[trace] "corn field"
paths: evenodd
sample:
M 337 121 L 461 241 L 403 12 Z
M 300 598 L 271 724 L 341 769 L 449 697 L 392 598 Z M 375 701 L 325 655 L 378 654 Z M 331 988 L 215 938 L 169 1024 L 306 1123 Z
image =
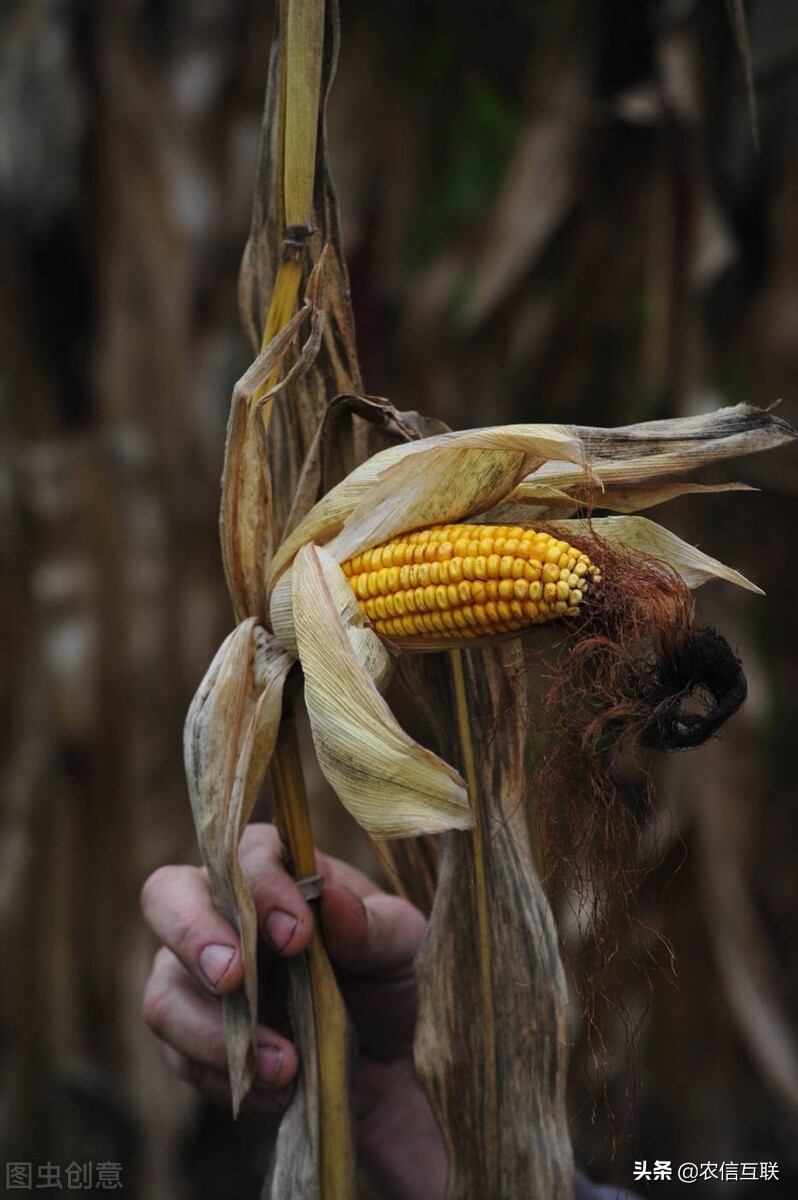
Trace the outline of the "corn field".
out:
M 173 1076 L 140 1012 L 155 945 L 138 911 L 141 884 L 162 863 L 206 863 L 219 907 L 248 939 L 247 987 L 258 979 L 256 938 L 235 854 L 247 818 L 276 821 L 298 880 L 315 879 L 312 841 L 412 899 L 431 920 L 420 962 L 415 1060 L 449 1151 L 449 1197 L 567 1200 L 575 1164 L 595 1180 L 659 1198 L 679 1194 L 677 1179 L 641 1173 L 640 1163 L 738 1164 L 738 1175 L 699 1177 L 693 1196 L 788 1197 L 798 1190 L 798 905 L 794 771 L 798 634 L 791 553 L 798 503 L 789 423 L 798 424 L 798 12 L 788 0 L 516 3 L 499 6 L 340 4 L 307 3 L 8 0 L 0 15 L 0 357 L 2 607 L 0 854 L 0 1189 L 43 1186 L 47 1163 L 82 1190 L 106 1190 L 97 1164 L 116 1165 L 124 1192 L 150 1200 L 375 1197 L 356 1169 L 345 1013 L 320 935 L 298 968 L 259 985 L 287 995 L 303 1058 L 303 1082 L 283 1124 L 247 1109 L 257 1000 L 249 989 L 224 1002 L 234 1115 Z M 720 685 L 687 676 L 661 696 L 634 658 L 642 640 L 685 669 L 666 629 L 682 622 L 688 644 L 710 625 L 729 643 L 700 643 L 734 694 L 718 723 L 747 699 L 715 738 L 694 737 L 699 707 L 721 709 Z M 612 752 L 612 775 L 594 774 L 571 690 L 606 700 L 601 746 L 633 727 L 640 753 Z M 615 662 L 582 655 L 581 629 L 598 645 L 620 638 L 627 691 Z M 657 710 L 622 727 L 621 704 Z M 741 1169 L 769 1162 L 777 1177 Z

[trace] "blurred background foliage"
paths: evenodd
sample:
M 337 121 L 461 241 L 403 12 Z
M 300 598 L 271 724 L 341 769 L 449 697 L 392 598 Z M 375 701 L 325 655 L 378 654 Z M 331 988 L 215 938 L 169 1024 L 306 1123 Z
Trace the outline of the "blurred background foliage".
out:
M 195 858 L 181 763 L 181 725 L 189 699 L 230 622 L 217 541 L 218 484 L 230 389 L 249 361 L 236 310 L 236 273 L 248 226 L 272 6 L 247 0 L 6 0 L 0 11 L 0 646 L 0 932 L 0 1139 L 4 1161 L 122 1161 L 125 1192 L 153 1200 L 255 1196 L 267 1149 L 259 1123 L 231 1121 L 170 1078 L 138 1013 L 152 948 L 136 910 L 139 885 L 158 863 Z M 759 112 L 759 150 L 754 145 L 741 58 L 723 0 L 505 0 L 491 7 L 424 0 L 399 5 L 343 0 L 343 51 L 331 109 L 331 139 L 367 388 L 459 426 L 536 419 L 604 424 L 683 414 L 741 400 L 773 404 L 795 423 L 798 356 L 798 10 L 792 0 L 749 0 L 746 7 Z M 573 1144 L 593 1176 L 630 1185 L 632 1160 L 779 1161 L 781 1184 L 729 1184 L 739 1198 L 798 1194 L 798 980 L 796 742 L 795 452 L 783 451 L 725 474 L 763 488 L 761 495 L 712 497 L 673 507 L 673 526 L 765 587 L 766 600 L 708 588 L 702 606 L 744 656 L 751 698 L 725 738 L 660 770 L 657 826 L 645 846 L 638 915 L 654 969 L 619 965 L 616 978 L 626 1013 L 606 1012 L 603 1040 L 587 1046 L 579 1001 L 573 1002 Z M 362 857 L 337 809 L 323 805 L 318 834 L 329 849 Z M 563 940 L 578 982 L 581 934 L 577 907 L 555 894 Z M 693 1196 L 726 1195 L 723 1184 L 704 1183 Z M 674 1183 L 653 1185 L 650 1195 L 675 1195 Z

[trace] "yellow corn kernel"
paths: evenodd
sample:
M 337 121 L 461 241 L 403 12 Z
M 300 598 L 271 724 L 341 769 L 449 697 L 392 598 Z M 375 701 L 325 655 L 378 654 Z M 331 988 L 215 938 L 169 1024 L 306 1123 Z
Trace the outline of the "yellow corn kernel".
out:
M 413 532 L 364 551 L 341 565 L 361 609 L 381 636 L 397 640 L 412 638 L 433 643 L 512 632 L 565 616 L 578 616 L 584 599 L 601 577 L 598 569 L 583 552 L 548 534 L 519 527 L 473 525 L 443 525 Z

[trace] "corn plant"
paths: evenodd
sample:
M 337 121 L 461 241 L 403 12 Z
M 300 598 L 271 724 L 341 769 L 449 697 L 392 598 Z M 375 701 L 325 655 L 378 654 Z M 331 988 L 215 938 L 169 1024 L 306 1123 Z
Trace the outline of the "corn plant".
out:
M 449 1154 L 448 1196 L 568 1198 L 573 1192 L 573 1165 L 565 1108 L 565 984 L 552 917 L 534 867 L 526 817 L 525 744 L 537 721 L 526 704 L 523 645 L 567 627 L 571 650 L 602 678 L 605 713 L 587 713 L 604 735 L 670 746 L 698 744 L 745 696 L 739 664 L 720 638 L 696 632 L 688 591 L 713 578 L 752 588 L 748 580 L 638 513 L 701 487 L 678 478 L 706 463 L 779 445 L 793 434 L 778 417 L 742 406 L 692 418 L 610 429 L 520 425 L 453 432 L 363 393 L 327 155 L 324 112 L 337 54 L 337 14 L 334 2 L 280 0 L 272 52 L 252 227 L 241 276 L 242 314 L 258 355 L 235 389 L 228 428 L 221 515 L 222 554 L 236 623 L 195 695 L 186 724 L 186 766 L 198 836 L 217 906 L 241 933 L 246 985 L 224 1003 L 233 1105 L 237 1111 L 254 1077 L 257 988 L 255 911 L 238 862 L 238 844 L 268 771 L 288 861 L 308 899 L 318 895 L 310 820 L 293 718 L 296 705 L 305 703 L 320 767 L 340 799 L 394 864 L 398 886 L 422 905 L 432 900 L 428 935 L 418 966 L 420 1006 L 415 1055 Z M 352 1047 L 347 1015 L 318 931 L 306 955 L 290 964 L 292 1018 L 302 1064 L 299 1086 L 281 1126 L 266 1196 L 344 1200 L 355 1195 L 356 1166 L 351 1098 Z M 439 731 L 438 753 L 409 737 L 383 696 L 394 674 L 411 684 Z M 699 716 L 682 708 L 683 695 L 700 689 L 706 701 Z M 562 735 L 546 752 L 553 763 L 568 756 Z

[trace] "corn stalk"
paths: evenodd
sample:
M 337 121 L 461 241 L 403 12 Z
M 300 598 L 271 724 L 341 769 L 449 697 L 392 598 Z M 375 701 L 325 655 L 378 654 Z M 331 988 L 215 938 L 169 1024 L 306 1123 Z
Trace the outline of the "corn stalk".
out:
M 448 1198 L 526 1196 L 565 1200 L 573 1194 L 573 1163 L 565 1112 L 565 990 L 552 919 L 536 872 L 527 835 L 523 754 L 527 726 L 521 661 L 513 648 L 460 652 L 405 667 L 405 677 L 441 724 L 442 759 L 408 737 L 381 696 L 394 667 L 390 652 L 472 644 L 449 612 L 450 625 L 385 620 L 347 577 L 361 556 L 394 552 L 407 531 L 513 511 L 558 522 L 553 559 L 526 561 L 537 593 L 516 577 L 532 620 L 579 616 L 586 557 L 558 537 L 587 532 L 575 514 L 598 481 L 586 463 L 601 467 L 601 505 L 627 515 L 696 488 L 662 481 L 702 462 L 780 444 L 794 435 L 778 418 L 743 407 L 699 418 L 612 430 L 520 425 L 436 435 L 422 419 L 360 392 L 347 285 L 326 161 L 324 109 L 338 42 L 335 8 L 282 0 L 272 57 L 256 203 L 241 280 L 243 316 L 260 352 L 234 393 L 224 470 L 221 524 L 224 563 L 238 625 L 216 657 L 190 711 L 185 742 L 195 819 L 217 906 L 241 930 L 246 984 L 224 1007 L 235 1106 L 253 1079 L 257 999 L 255 913 L 237 858 L 238 843 L 270 761 L 277 822 L 301 888 L 314 894 L 313 841 L 296 738 L 289 673 L 298 658 L 303 668 L 306 704 L 321 769 L 351 813 L 376 838 L 440 831 L 440 873 L 420 965 L 416 1062 L 436 1114 L 449 1158 Z M 293 1019 L 303 1064 L 300 1086 L 282 1127 L 265 1195 L 344 1199 L 354 1194 L 355 1174 L 346 1014 L 318 932 L 306 956 L 292 967 Z M 745 578 L 642 517 L 624 515 L 592 522 L 605 547 L 638 548 L 681 578 L 682 592 L 714 577 L 753 587 Z M 429 902 L 428 844 L 411 843 L 393 857 L 405 893 Z M 720 652 L 728 685 L 704 723 L 708 734 L 745 694 L 736 657 Z M 669 708 L 673 746 L 696 745 L 695 717 L 680 718 L 677 702 L 696 680 L 678 681 L 670 664 L 676 708 Z M 398 444 L 368 459 L 376 439 L 365 439 L 355 415 Z M 464 600 L 453 586 L 420 588 L 445 609 Z M 507 616 L 480 632 L 502 636 L 521 627 Z M 476 569 L 476 550 L 461 551 L 458 570 Z
M 353 390 L 359 383 L 345 270 L 340 254 L 334 202 L 325 163 L 324 101 L 337 56 L 337 18 L 324 4 L 282 0 L 275 36 L 263 131 L 262 169 L 256 196 L 251 235 L 241 275 L 242 312 L 252 331 L 262 330 L 262 352 L 293 319 L 310 261 L 326 260 L 325 318 L 331 336 L 319 359 L 278 402 L 267 398 L 281 375 L 277 364 L 246 402 L 252 440 L 269 433 L 272 413 L 279 403 L 280 419 L 268 437 L 269 474 L 276 484 L 273 518 L 278 530 L 288 515 L 282 509 L 285 497 L 294 497 L 294 513 L 303 504 L 296 485 L 308 451 L 308 430 L 320 421 L 320 408 L 332 392 Z M 281 1128 L 275 1158 L 263 1194 L 317 1196 L 324 1200 L 355 1195 L 355 1159 L 351 1088 L 351 1041 L 346 1012 L 317 927 L 305 956 L 290 965 L 292 1014 L 303 1065 L 299 1091 Z M 271 768 L 276 821 L 288 853 L 288 861 L 300 882 L 316 875 L 313 840 L 293 712 L 285 712 Z M 272 260 L 278 230 L 282 237 L 274 271 Z M 265 319 L 262 314 L 273 276 Z
M 552 1196 L 569 1195 L 571 1159 L 563 1106 L 563 988 L 553 932 L 526 845 L 523 817 L 522 706 L 515 705 L 508 725 L 489 751 L 471 727 L 494 728 L 499 702 L 513 686 L 503 674 L 503 651 L 485 657 L 452 655 L 454 690 L 442 683 L 441 670 L 422 669 L 431 693 L 443 691 L 457 737 L 448 751 L 463 767 L 476 820 L 474 833 L 444 838 L 441 876 L 422 973 L 418 1056 L 450 1156 L 450 1195 L 502 1195 L 512 1191 Z M 322 6 L 282 1 L 272 54 L 252 230 L 241 275 L 242 314 L 261 355 L 233 397 L 221 518 L 226 569 L 237 618 L 264 617 L 263 565 L 316 499 L 366 448 L 353 440 L 350 412 L 354 410 L 402 441 L 428 431 L 421 422 L 361 397 L 333 194 L 325 164 L 323 106 L 335 56 L 337 13 L 328 9 L 325 29 Z M 302 1051 L 302 1084 L 281 1129 L 267 1194 L 344 1198 L 353 1189 L 344 1021 L 326 956 L 318 934 L 292 979 L 293 1015 Z M 298 879 L 313 875 L 312 836 L 290 712 L 280 728 L 271 768 L 277 821 Z M 424 846 L 410 844 L 395 858 L 408 892 L 428 873 Z M 518 982 L 504 977 L 522 949 L 529 973 L 517 1006 Z M 305 287 L 310 332 L 298 359 L 294 349 L 306 321 L 296 302 Z M 293 353 L 299 371 L 278 397 L 281 376 Z M 323 409 L 336 393 L 349 394 L 349 402 Z M 531 1042 L 535 1054 L 517 1059 L 520 1042 Z M 247 1040 L 246 1012 L 238 1024 L 238 1041 Z M 242 1068 L 237 1095 L 245 1092 L 250 1071 Z M 450 969 L 445 985 L 439 969 L 445 961 Z
M 234 1105 L 237 1110 L 255 1076 L 254 1031 L 257 1010 L 256 935 L 253 905 L 237 863 L 237 847 L 269 760 L 277 821 L 289 863 L 309 899 L 317 895 L 313 839 L 290 703 L 276 731 L 289 663 L 264 642 L 265 602 L 261 584 L 266 564 L 289 515 L 290 501 L 301 511 L 300 473 L 328 395 L 357 388 L 359 380 L 334 203 L 325 164 L 324 97 L 338 54 L 336 17 L 324 4 L 283 0 L 277 16 L 263 128 L 260 169 L 250 237 L 241 273 L 240 294 L 243 320 L 261 353 L 234 393 L 227 442 L 221 520 L 223 558 L 238 628 L 221 650 L 188 716 L 186 741 L 189 782 L 200 840 L 218 907 L 237 925 L 242 937 L 246 982 L 240 993 L 225 1000 L 225 1021 Z M 293 1103 L 282 1124 L 264 1195 L 333 1198 L 355 1195 L 354 1133 L 351 1106 L 351 1044 L 346 1013 L 319 933 L 315 931 L 307 952 L 289 965 L 292 1021 L 303 1067 Z M 309 325 L 308 337 L 299 351 L 295 348 Z M 340 446 L 352 440 L 342 428 Z M 306 287 L 305 306 L 297 304 Z

